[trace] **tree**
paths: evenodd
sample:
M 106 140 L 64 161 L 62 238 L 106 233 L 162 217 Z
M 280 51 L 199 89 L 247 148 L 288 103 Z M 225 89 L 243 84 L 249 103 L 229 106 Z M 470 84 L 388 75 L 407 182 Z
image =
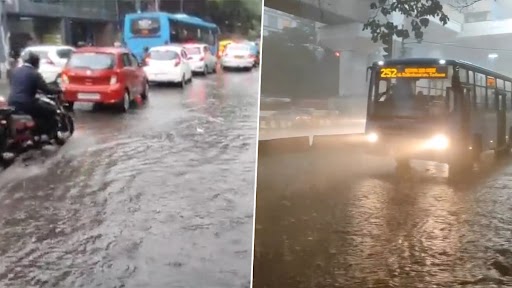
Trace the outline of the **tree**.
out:
M 262 2 L 257 0 L 212 0 L 207 2 L 207 11 L 209 11 L 209 18 L 220 27 L 223 33 L 232 33 L 246 35 L 259 35 L 261 22 L 261 8 Z
M 338 87 L 339 63 L 334 51 L 325 49 L 326 52 L 322 59 L 318 59 L 316 49 L 318 48 L 316 38 L 316 32 L 314 28 L 306 23 L 299 22 L 296 27 L 287 27 L 278 32 L 270 32 L 269 35 L 264 37 L 262 51 L 262 56 L 264 60 L 261 67 L 262 71 L 262 91 L 263 95 L 284 96 L 295 99 L 300 98 L 323 98 L 337 94 Z
M 403 40 L 411 38 L 411 33 L 417 42 L 423 41 L 424 31 L 430 24 L 430 17 L 437 19 L 444 25 L 448 24 L 449 19 L 448 15 L 443 11 L 443 5 L 440 0 L 379 0 L 371 3 L 370 8 L 372 15 L 363 26 L 363 31 L 370 31 L 371 35 L 371 39 L 374 43 L 381 42 L 386 43 L 392 41 L 393 35 Z M 450 6 L 462 10 L 484 0 L 451 0 Z M 406 20 L 410 20 L 410 30 L 404 26 L 399 26 L 388 18 L 395 12 L 404 16 Z

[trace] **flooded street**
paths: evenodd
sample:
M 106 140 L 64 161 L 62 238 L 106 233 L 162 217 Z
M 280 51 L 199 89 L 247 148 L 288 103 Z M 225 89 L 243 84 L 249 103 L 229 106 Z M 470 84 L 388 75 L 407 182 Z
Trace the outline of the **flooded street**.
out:
M 447 166 L 430 162 L 415 162 L 412 175 L 395 175 L 394 163 L 390 159 L 366 156 L 357 151 L 345 149 L 337 152 L 320 151 L 269 157 L 260 159 L 258 169 L 254 279 L 254 288 L 287 287 L 342 287 L 346 288 L 373 287 L 512 287 L 512 205 L 512 160 L 496 163 L 491 155 L 485 155 L 483 165 L 460 181 L 452 182 L 447 179 Z
M 173 87 L 155 87 L 151 90 L 149 103 L 122 115 L 108 110 L 92 112 L 89 106 L 76 106 L 77 131 L 73 138 L 59 151 L 48 157 L 28 161 L 27 166 L 19 162 L 0 174 L 0 287 L 212 287 L 249 287 L 251 261 L 258 91 L 258 70 L 247 73 L 230 72 L 196 78 L 184 91 Z

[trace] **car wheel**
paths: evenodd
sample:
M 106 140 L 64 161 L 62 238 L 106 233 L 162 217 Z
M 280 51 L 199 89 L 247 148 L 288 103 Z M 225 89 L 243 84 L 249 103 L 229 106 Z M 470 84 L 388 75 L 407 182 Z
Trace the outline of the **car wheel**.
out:
M 207 65 L 204 66 L 203 75 L 206 76 L 209 74 L 209 69 Z
M 182 79 L 179 85 L 181 89 L 182 88 L 185 88 L 186 84 L 186 79 L 184 74 L 182 77 Z
M 144 89 L 141 95 L 142 100 L 146 101 L 148 99 L 149 93 L 149 82 L 146 81 L 144 85 Z
M 123 98 L 119 104 L 120 111 L 123 113 L 125 113 L 129 110 L 131 102 L 130 95 L 128 90 L 126 90 L 123 96 Z

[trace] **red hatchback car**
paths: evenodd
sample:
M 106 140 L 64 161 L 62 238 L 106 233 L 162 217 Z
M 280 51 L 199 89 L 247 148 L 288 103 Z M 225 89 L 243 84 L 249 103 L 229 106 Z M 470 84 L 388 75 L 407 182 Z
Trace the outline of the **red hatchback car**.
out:
M 116 105 L 123 113 L 130 109 L 130 105 L 139 94 L 144 101 L 148 98 L 149 87 L 145 72 L 135 56 L 129 50 L 122 48 L 100 47 L 85 47 L 76 50 L 72 55 L 64 68 L 62 72 L 62 82 L 64 93 L 64 99 L 72 107 L 75 102 L 90 102 L 100 104 Z

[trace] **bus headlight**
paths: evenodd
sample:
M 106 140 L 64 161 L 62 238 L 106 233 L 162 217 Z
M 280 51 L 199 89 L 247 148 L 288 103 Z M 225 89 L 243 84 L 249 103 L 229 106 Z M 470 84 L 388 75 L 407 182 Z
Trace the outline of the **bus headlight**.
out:
M 374 133 L 370 133 L 366 135 L 368 142 L 373 143 L 377 142 L 379 138 L 378 135 L 379 134 Z
M 440 134 L 438 135 L 437 135 L 428 140 L 426 144 L 427 148 L 437 150 L 443 150 L 448 148 L 449 144 L 449 138 L 444 135 Z

